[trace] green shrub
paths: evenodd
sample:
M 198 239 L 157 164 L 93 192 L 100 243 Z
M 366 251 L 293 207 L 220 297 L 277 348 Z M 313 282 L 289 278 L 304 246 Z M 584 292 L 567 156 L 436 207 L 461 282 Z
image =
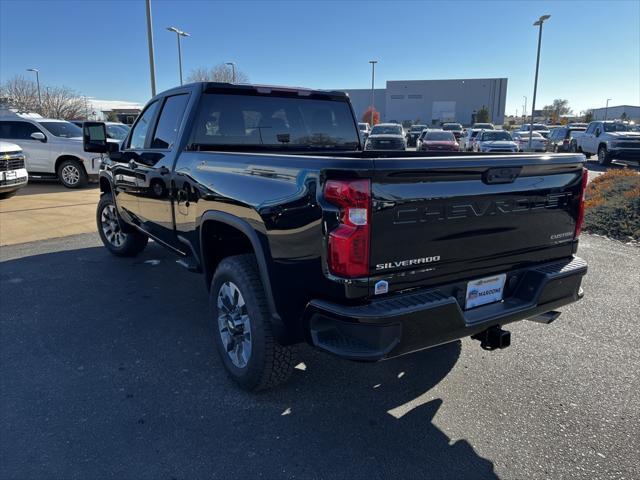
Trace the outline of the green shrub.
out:
M 585 197 L 585 220 L 584 229 L 589 232 L 603 235 L 624 241 L 628 241 L 630 237 L 636 240 L 640 240 L 640 175 L 630 170 L 611 170 L 601 175 L 589 183 Z

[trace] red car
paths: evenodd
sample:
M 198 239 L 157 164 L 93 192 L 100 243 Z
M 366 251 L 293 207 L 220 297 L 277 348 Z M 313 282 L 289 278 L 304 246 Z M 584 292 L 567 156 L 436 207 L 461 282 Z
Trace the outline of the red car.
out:
M 459 151 L 459 145 L 452 131 L 434 130 L 426 130 L 421 137 L 418 150 L 423 151 Z

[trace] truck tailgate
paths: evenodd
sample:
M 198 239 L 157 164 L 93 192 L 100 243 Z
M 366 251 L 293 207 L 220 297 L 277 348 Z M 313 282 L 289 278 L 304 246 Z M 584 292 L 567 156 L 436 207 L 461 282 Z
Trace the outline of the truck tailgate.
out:
M 571 256 L 574 246 L 574 234 L 578 215 L 583 165 L 581 155 L 531 155 L 376 159 L 372 182 L 371 247 L 370 258 L 370 290 L 379 280 L 386 280 L 391 291 L 498 273 L 529 264 Z

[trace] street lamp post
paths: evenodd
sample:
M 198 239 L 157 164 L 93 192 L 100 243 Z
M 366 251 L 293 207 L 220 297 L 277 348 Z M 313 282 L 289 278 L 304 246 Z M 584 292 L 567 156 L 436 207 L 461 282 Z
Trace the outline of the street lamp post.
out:
M 175 32 L 177 37 L 179 67 L 180 85 L 183 85 L 182 67 L 181 46 L 181 42 L 180 37 L 188 37 L 191 35 L 186 32 L 182 31 L 175 27 L 167 27 L 167 30 L 170 31 Z
M 375 69 L 375 65 L 377 62 L 377 60 L 370 60 L 369 62 L 372 66 L 372 73 L 371 94 L 371 126 L 373 129 L 374 122 L 375 100 L 374 87 Z
M 29 68 L 31 69 L 27 69 L 27 71 L 35 72 L 37 85 L 38 98 L 40 113 L 42 113 L 42 106 L 41 95 L 39 79 L 39 70 L 34 68 Z
M 523 115 L 523 116 L 526 121 L 527 104 L 527 96 L 523 96 L 524 100 Z
M 540 54 L 542 31 L 543 23 L 550 18 L 550 15 L 543 15 L 535 22 L 534 22 L 533 26 L 539 26 L 539 33 L 538 40 L 537 55 L 535 75 L 533 96 L 532 103 L 532 109 L 530 127 L 530 133 L 528 145 L 528 151 L 531 151 L 532 145 L 533 122 L 535 106 L 537 90 L 537 86 L 539 66 Z
M 148 48 L 150 75 L 152 97 L 156 95 L 155 68 L 154 56 L 153 35 L 152 23 L 151 0 L 146 0 L 146 16 L 147 26 Z
M 608 98 L 606 101 L 605 113 L 604 117 L 604 121 L 607 121 L 608 117 L 608 105 L 611 98 Z
M 231 66 L 232 70 L 232 83 L 236 84 L 236 67 L 234 62 L 228 62 L 224 64 L 227 65 Z

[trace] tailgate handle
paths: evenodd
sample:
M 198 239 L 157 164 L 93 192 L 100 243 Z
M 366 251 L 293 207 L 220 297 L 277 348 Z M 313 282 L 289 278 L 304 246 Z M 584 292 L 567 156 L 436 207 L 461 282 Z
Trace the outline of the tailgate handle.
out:
M 489 184 L 499 184 L 510 183 L 514 182 L 519 175 L 521 171 L 522 167 L 500 167 L 496 168 L 491 168 L 484 172 L 482 179 L 484 183 Z

